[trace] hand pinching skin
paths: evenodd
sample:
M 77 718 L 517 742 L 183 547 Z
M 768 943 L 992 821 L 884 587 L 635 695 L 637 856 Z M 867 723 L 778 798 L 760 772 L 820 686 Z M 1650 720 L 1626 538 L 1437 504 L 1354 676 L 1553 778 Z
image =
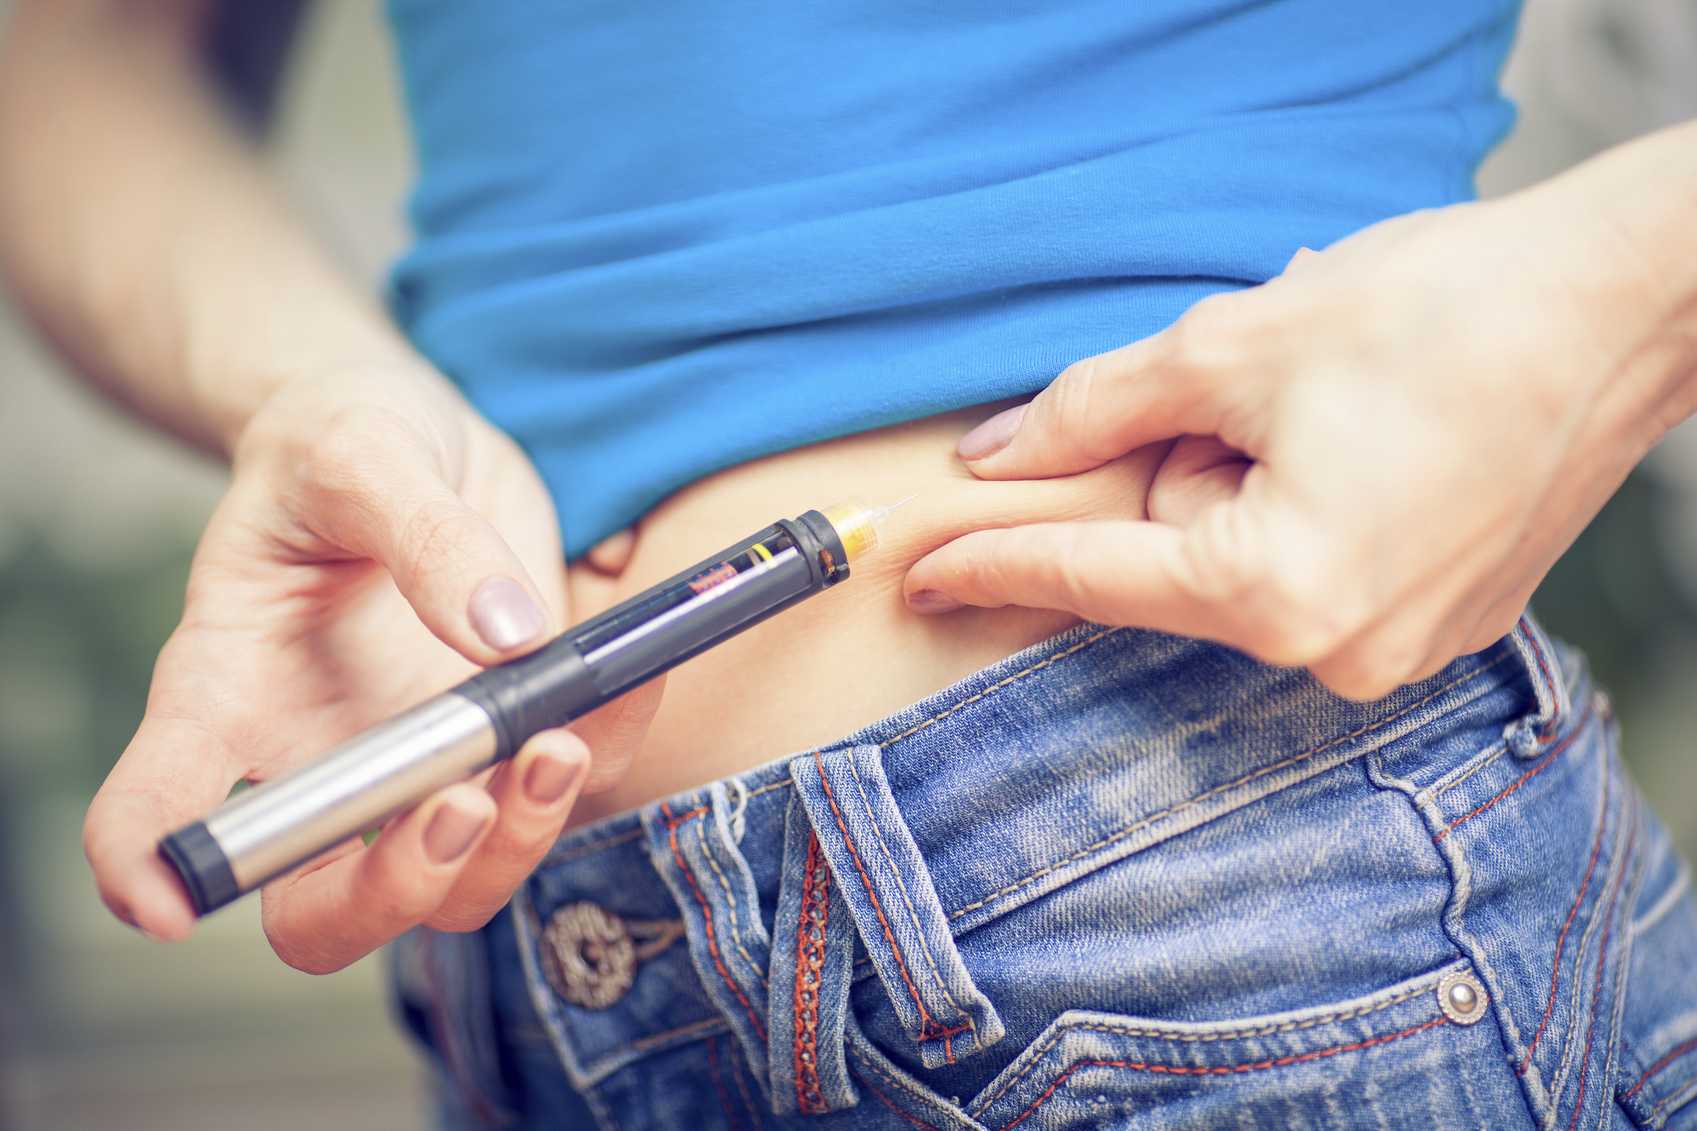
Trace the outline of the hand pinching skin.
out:
M 1122 517 L 969 532 L 914 564 L 904 583 L 910 607 L 931 614 L 966 605 L 1056 607 L 1096 620 L 1213 638 L 1275 664 L 1304 666 L 1341 695 L 1375 699 L 1509 633 L 1537 584 L 1649 448 L 1697 403 L 1689 272 L 1653 243 L 1657 212 L 1675 214 L 1679 195 L 1654 157 L 1681 139 L 1672 131 L 1515 197 L 1399 217 L 1358 233 L 1321 254 L 1300 253 L 1282 276 L 1256 288 L 1204 299 L 1164 333 L 1072 365 L 1031 402 L 993 417 L 961 441 L 958 453 L 980 479 L 1046 478 L 1084 472 L 1146 445 L 1167 445 L 1147 500 Z M 1646 196 L 1641 226 L 1595 221 L 1597 198 L 1622 191 Z

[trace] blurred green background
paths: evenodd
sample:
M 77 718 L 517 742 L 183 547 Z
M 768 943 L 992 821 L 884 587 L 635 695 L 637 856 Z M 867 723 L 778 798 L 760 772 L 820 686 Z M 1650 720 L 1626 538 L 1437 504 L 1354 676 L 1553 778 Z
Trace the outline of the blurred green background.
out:
M 0 837 L 0 1128 L 413 1128 L 426 1121 L 419 1074 L 388 1020 L 375 960 L 322 979 L 292 973 L 269 954 L 250 902 L 210 920 L 190 943 L 170 948 L 149 943 L 111 921 L 97 900 L 79 848 L 82 809 L 141 715 L 152 659 L 176 619 L 192 544 L 220 488 L 221 472 L 123 420 L 62 373 L 0 302 Z M 1697 695 L 1697 431 L 1677 432 L 1617 497 L 1547 582 L 1536 604 L 1549 628 L 1586 648 L 1624 718 L 1628 761 L 1691 857 L 1697 854 Z M 1697 4 L 1532 0 L 1508 82 L 1524 107 L 1521 129 L 1487 167 L 1481 186 L 1492 195 L 1549 174 L 1616 140 L 1697 111 Z M 292 56 L 271 154 L 277 168 L 353 266 L 375 282 L 404 237 L 401 209 L 409 158 L 376 0 L 317 4 Z

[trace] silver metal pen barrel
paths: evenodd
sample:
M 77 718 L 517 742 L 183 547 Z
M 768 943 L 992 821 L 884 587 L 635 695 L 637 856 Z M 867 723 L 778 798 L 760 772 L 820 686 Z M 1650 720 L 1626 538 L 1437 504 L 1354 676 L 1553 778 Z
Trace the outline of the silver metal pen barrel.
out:
M 456 692 L 447 692 L 355 736 L 297 772 L 237 794 L 205 821 L 175 833 L 160 845 L 189 887 L 192 900 L 202 914 L 260 886 L 328 848 L 373 827 L 435 791 L 478 772 L 496 761 L 497 735 L 493 722 L 483 709 Z
M 235 795 L 210 816 L 164 837 L 158 849 L 180 874 L 198 914 L 206 914 L 355 836 L 365 833 L 445 787 L 516 753 L 530 735 L 566 724 L 678 664 L 849 576 L 849 561 L 876 545 L 876 523 L 886 512 L 850 504 L 783 520 L 568 631 L 535 652 L 476 674 L 464 683 L 347 740 L 323 756 L 287 774 Z

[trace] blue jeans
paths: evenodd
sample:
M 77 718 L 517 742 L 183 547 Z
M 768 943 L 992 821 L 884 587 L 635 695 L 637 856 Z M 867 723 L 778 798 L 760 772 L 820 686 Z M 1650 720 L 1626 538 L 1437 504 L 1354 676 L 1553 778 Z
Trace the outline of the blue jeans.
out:
M 1620 766 L 1607 700 L 1590 688 L 1581 660 L 1525 621 L 1511 637 L 1375 704 L 1341 701 L 1301 672 L 1266 667 L 1222 647 L 1149 633 L 1084 626 L 1023 652 L 834 746 L 801 754 L 565 835 L 494 924 L 472 936 L 413 933 L 397 949 L 400 1002 L 438 1064 L 447 1127 L 658 1129 L 853 1127 L 1052 1131 L 1104 1127 L 1697 1127 L 1697 919 L 1686 868 Z

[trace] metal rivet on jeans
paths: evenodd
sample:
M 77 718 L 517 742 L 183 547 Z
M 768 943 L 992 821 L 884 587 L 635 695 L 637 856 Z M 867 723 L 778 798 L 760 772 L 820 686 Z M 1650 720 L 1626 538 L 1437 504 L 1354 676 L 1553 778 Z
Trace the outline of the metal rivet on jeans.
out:
M 543 973 L 554 990 L 567 1002 L 588 1009 L 606 1009 L 620 1000 L 633 984 L 638 963 L 659 953 L 682 935 L 684 928 L 679 920 L 628 921 L 590 901 L 563 905 L 551 915 L 541 937 L 539 949 Z
M 1457 970 L 1443 977 L 1437 988 L 1437 995 L 1440 1008 L 1450 1021 L 1462 1025 L 1471 1025 L 1483 1018 L 1488 1002 L 1488 997 L 1484 986 L 1470 971 Z

